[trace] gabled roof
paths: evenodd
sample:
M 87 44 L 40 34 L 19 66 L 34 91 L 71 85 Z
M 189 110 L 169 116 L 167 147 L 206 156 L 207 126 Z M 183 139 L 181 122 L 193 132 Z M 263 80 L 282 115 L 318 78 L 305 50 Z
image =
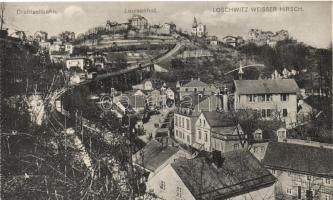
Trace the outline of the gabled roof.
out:
M 216 112 L 217 111 L 209 112 L 205 111 L 201 113 L 205 116 L 205 117 L 208 123 L 211 127 L 230 127 L 235 126 L 235 125 L 230 116 L 226 113 Z
M 265 156 L 262 162 L 266 166 L 270 168 L 279 169 L 289 171 L 293 171 L 306 174 L 321 176 L 326 176 L 333 177 L 333 150 L 331 149 L 308 146 L 295 144 L 273 142 L 275 143 L 269 143 Z
M 270 79 L 268 80 L 234 80 L 235 87 L 238 94 L 268 94 L 289 93 L 296 93 L 300 90 L 297 84 L 294 79 L 282 79 L 276 80 Z
M 209 86 L 208 84 L 196 79 L 194 79 L 180 87 L 209 87 Z
M 152 172 L 162 165 L 170 158 L 180 150 L 176 147 L 166 146 L 167 144 L 163 144 L 165 145 L 163 148 L 161 143 L 155 140 L 152 140 L 141 150 L 134 155 L 137 159 L 133 161 L 138 165 L 139 165 L 147 169 Z M 141 156 L 142 154 L 143 151 L 143 161 Z
M 200 157 L 188 160 L 184 159 L 179 159 L 174 163 L 171 164 L 172 169 L 173 168 L 185 185 L 196 199 L 224 199 L 256 190 L 263 187 L 271 185 L 276 181 L 275 177 L 271 175 L 269 171 L 265 169 L 253 155 L 247 151 L 241 150 L 223 153 L 224 160 L 221 167 L 219 168 L 215 166 L 206 158 Z

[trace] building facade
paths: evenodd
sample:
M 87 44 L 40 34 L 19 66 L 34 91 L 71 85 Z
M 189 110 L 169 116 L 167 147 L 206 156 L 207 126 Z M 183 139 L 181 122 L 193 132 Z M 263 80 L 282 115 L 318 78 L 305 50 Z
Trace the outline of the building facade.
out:
M 269 143 L 267 149 L 265 156 L 262 162 L 266 168 L 270 170 L 271 172 L 278 180 L 275 186 L 275 195 L 276 199 L 295 199 L 308 200 L 312 199 L 325 200 L 331 200 L 333 197 L 333 153 L 333 149 L 322 147 L 315 147 L 304 145 L 281 142 L 277 142 L 273 143 Z
M 267 120 L 280 119 L 284 121 L 288 127 L 295 125 L 297 118 L 297 95 L 300 89 L 294 79 L 282 79 L 280 80 L 234 80 L 235 87 L 234 100 L 234 109 L 250 109 L 258 111 L 261 115 L 261 118 Z

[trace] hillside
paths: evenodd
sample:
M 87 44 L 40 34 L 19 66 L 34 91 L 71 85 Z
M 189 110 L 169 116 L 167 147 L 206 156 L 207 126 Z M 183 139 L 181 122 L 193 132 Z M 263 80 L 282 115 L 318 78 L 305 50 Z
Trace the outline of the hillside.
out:
M 304 71 L 295 78 L 300 87 L 310 88 L 317 87 L 327 88 L 331 85 L 332 63 L 331 59 L 332 49 L 317 49 L 292 40 L 285 40 L 277 43 L 275 47 L 271 47 L 267 45 L 262 46 L 258 46 L 252 43 L 249 43 L 237 48 L 231 48 L 220 46 L 217 50 L 209 47 L 209 46 L 196 43 L 198 49 L 208 49 L 212 54 L 212 56 L 206 57 L 202 57 L 180 58 L 176 56 L 159 64 L 165 68 L 169 69 L 170 73 L 161 75 L 160 76 L 171 81 L 176 80 L 189 79 L 192 77 L 201 77 L 204 81 L 209 82 L 225 83 L 232 81 L 235 77 L 237 80 L 237 71 L 228 75 L 223 74 L 239 67 L 241 61 L 242 65 L 256 64 L 264 64 L 264 67 L 253 67 L 245 69 L 244 79 L 270 78 L 273 71 L 276 70 L 281 73 L 284 68 L 290 70 L 294 69 L 300 72 Z

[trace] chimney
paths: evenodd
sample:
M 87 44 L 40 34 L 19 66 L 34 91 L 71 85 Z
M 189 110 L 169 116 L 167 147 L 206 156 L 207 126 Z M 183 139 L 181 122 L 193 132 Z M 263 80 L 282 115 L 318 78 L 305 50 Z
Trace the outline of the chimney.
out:
M 223 163 L 225 159 L 220 151 L 214 150 L 212 153 L 212 159 L 211 161 L 214 167 L 215 166 L 217 168 L 221 168 L 223 165 Z

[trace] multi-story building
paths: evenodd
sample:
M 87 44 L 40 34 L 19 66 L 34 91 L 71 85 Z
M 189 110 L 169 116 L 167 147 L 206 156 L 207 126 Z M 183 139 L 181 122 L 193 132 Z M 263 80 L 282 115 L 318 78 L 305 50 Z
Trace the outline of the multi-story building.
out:
M 265 167 L 269 169 L 274 176 L 279 180 L 275 185 L 275 193 L 276 199 L 286 200 L 291 199 L 312 200 L 316 199 L 321 200 L 333 200 L 333 149 L 322 147 L 316 147 L 305 145 L 295 144 L 283 142 L 277 142 L 273 143 L 268 143 L 267 150 L 265 156 L 262 162 Z
M 168 200 L 191 200 L 226 199 L 238 200 L 253 199 L 257 199 L 274 200 L 274 184 L 277 180 L 268 170 L 261 166 L 257 159 L 247 151 L 241 150 L 237 150 L 220 155 L 214 154 L 211 158 L 197 157 L 193 159 L 178 159 L 166 166 L 149 179 L 147 183 L 147 192 L 155 194 L 158 198 Z
M 140 30 L 147 29 L 148 29 L 148 20 L 142 16 L 140 15 L 133 15 L 133 17 L 129 19 L 129 23 L 132 28 Z
M 48 37 L 48 36 L 47 32 L 41 31 L 37 31 L 34 35 L 34 40 L 38 42 L 43 42 L 47 41 Z
M 216 95 L 204 96 L 199 94 L 195 95 L 188 96 L 182 100 L 178 106 L 178 108 L 174 115 L 174 136 L 176 140 L 182 143 L 193 146 L 196 142 L 196 138 L 195 134 L 196 134 L 195 124 L 201 112 L 205 111 L 210 112 L 218 110 L 222 110 L 222 103 L 221 97 Z
M 207 35 L 206 25 L 202 24 L 203 23 L 198 23 L 195 17 L 194 16 L 194 20 L 192 26 L 192 30 L 191 32 L 192 36 L 199 37 L 203 37 Z
M 280 80 L 235 80 L 234 83 L 235 87 L 234 100 L 234 110 L 243 109 L 248 109 L 257 110 L 261 114 L 261 118 L 267 120 L 280 119 L 286 122 L 286 125 L 289 127 L 296 123 L 297 113 L 297 95 L 300 89 L 294 79 L 282 79 Z
M 192 145 L 194 148 L 211 152 L 215 150 L 222 152 L 227 152 L 236 150 L 244 148 L 247 148 L 247 135 L 245 135 L 240 125 L 235 123 L 228 114 L 214 111 L 210 112 L 203 111 L 199 116 L 195 124 L 195 139 L 196 143 Z

